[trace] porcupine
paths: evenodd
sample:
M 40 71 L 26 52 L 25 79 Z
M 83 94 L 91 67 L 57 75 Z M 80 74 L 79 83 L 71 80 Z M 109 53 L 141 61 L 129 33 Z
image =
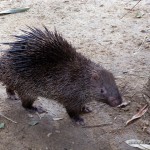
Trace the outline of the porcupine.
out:
M 22 30 L 23 34 L 19 36 L 15 36 L 17 41 L 13 42 L 4 43 L 10 46 L 4 53 L 0 59 L 0 79 L 6 87 L 6 91 L 9 98 L 14 99 L 16 98 L 16 92 L 22 102 L 22 107 L 29 109 L 34 109 L 33 104 L 36 99 L 39 96 L 55 100 L 62 104 L 65 108 L 70 117 L 78 123 L 83 124 L 84 120 L 79 116 L 83 112 L 89 112 L 89 109 L 84 105 L 88 102 L 94 100 L 106 103 L 109 105 L 115 107 L 122 103 L 122 99 L 115 81 L 113 74 L 99 65 L 93 62 L 89 59 L 84 56 L 80 53 L 76 52 L 76 49 L 61 36 L 56 30 L 53 32 L 49 31 L 45 26 L 43 30 L 29 27 L 29 31 Z

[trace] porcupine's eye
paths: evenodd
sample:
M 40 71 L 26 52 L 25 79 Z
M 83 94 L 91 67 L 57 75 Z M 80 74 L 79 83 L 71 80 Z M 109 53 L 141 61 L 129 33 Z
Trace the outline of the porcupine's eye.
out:
M 104 87 L 100 89 L 100 93 L 102 94 L 106 94 L 107 92 L 105 88 Z
M 102 95 L 104 92 L 104 90 L 102 89 L 100 91 Z

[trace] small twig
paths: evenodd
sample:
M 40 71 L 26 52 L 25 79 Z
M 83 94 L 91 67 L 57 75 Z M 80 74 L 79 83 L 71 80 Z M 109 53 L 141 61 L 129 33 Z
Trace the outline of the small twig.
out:
M 125 94 L 129 88 L 128 85 L 128 84 L 127 82 L 124 86 L 123 88 L 122 86 L 121 93 L 122 95 L 126 95 Z
M 145 94 L 150 100 L 150 96 L 145 93 Z
M 131 9 L 129 8 L 125 8 L 123 9 L 131 11 Z M 133 9 L 132 11 L 134 11 Z
M 112 123 L 108 123 L 110 124 L 102 124 L 94 125 L 84 126 L 81 128 L 91 128 L 100 127 L 112 125 Z
M 18 123 L 17 122 L 7 117 L 1 113 L 0 112 L 0 116 L 1 116 L 10 121 L 14 123 Z
M 133 96 L 135 96 L 137 92 L 134 92 L 130 97 L 132 100 Z
M 150 105 L 150 100 L 147 99 L 146 96 L 150 99 L 150 98 L 146 93 L 142 93 L 142 95 L 146 102 Z
M 40 118 L 42 118 L 38 112 L 36 112 L 36 113 L 40 120 L 42 119 Z
M 132 118 L 127 121 L 125 125 L 125 127 L 133 123 L 142 117 L 148 110 L 149 105 L 147 104 L 145 105 L 133 116 L 132 117 Z
M 141 91 L 143 92 L 145 90 L 149 91 L 148 86 L 149 85 L 143 87 L 145 88 Z
M 148 36 L 145 36 L 142 42 L 137 51 L 139 51 L 145 42 L 147 37 Z
M 124 18 L 127 14 L 133 10 L 142 0 L 139 0 L 128 12 L 123 15 L 120 19 Z

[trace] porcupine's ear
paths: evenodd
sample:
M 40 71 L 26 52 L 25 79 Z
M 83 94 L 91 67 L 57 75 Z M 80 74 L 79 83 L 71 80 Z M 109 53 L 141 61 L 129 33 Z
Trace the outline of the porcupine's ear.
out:
M 98 80 L 100 77 L 96 70 L 93 70 L 91 75 L 91 79 L 94 80 Z

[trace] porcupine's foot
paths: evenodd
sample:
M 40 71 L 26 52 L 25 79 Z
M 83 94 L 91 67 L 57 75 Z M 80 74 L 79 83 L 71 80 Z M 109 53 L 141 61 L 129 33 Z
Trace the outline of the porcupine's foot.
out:
M 84 119 L 79 116 L 74 116 L 70 119 L 74 119 L 73 120 L 77 125 L 81 125 L 84 126 L 85 124 Z
M 15 93 L 13 89 L 9 87 L 6 87 L 6 92 L 8 97 L 6 97 L 10 100 L 18 100 L 18 98 Z
M 92 109 L 88 108 L 90 107 L 84 106 L 81 108 L 81 113 L 88 113 L 92 112 Z
M 66 109 L 68 114 L 73 121 L 74 122 L 78 125 L 83 125 L 81 126 L 85 125 L 84 120 L 84 119 L 79 116 L 79 112 L 81 111 L 74 110 L 67 108 Z
M 24 108 L 31 113 L 39 112 L 38 113 L 40 114 L 48 112 L 45 110 L 40 106 L 35 106 L 37 107 L 33 106 L 29 108 Z

